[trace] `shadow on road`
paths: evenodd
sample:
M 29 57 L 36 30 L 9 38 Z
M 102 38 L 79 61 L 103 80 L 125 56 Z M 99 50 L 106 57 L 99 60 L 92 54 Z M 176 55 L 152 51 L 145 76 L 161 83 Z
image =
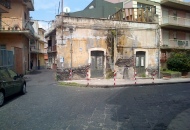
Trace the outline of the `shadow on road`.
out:
M 30 72 L 29 71 L 29 75 L 34 75 L 42 73 L 42 71 L 40 70 L 34 70 Z
M 6 98 L 5 99 L 4 106 L 10 103 L 18 98 L 22 97 L 20 96 L 25 96 L 19 93 L 16 94 L 15 94 Z
M 189 108 L 190 108 L 190 96 L 188 96 L 188 92 L 185 96 L 183 92 L 185 90 L 189 90 L 188 83 L 186 86 L 182 85 L 178 85 L 174 86 L 170 85 L 166 86 L 166 85 L 161 86 L 143 87 L 126 88 L 121 90 L 117 93 L 113 95 L 108 99 L 107 100 L 107 104 L 112 105 L 115 107 L 111 109 L 112 116 L 112 120 L 119 123 L 120 125 L 119 130 L 124 130 L 128 129 L 133 130 L 166 130 L 172 119 L 174 119 L 177 114 Z M 180 92 L 182 93 L 177 93 Z

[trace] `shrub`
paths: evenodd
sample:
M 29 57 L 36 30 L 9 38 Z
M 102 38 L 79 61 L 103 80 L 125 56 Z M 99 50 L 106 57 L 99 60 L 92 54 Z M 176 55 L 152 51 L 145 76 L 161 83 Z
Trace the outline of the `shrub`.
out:
M 184 52 L 174 52 L 176 53 L 172 53 L 170 57 L 167 61 L 167 66 L 169 70 L 176 71 L 185 72 L 189 72 L 190 70 L 190 57 Z

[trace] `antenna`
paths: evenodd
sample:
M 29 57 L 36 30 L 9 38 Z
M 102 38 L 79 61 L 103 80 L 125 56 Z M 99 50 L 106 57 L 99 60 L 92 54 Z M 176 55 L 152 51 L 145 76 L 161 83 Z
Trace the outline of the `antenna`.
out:
M 68 7 L 64 7 L 63 11 L 66 13 L 69 13 L 70 12 L 70 8 Z
M 59 2 L 58 10 L 58 14 L 59 14 L 60 4 L 60 0 Z

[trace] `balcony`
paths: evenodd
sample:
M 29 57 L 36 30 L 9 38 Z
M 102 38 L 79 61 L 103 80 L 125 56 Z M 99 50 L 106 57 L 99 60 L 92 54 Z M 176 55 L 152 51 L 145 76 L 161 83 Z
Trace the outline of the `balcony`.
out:
M 157 11 L 154 9 L 156 8 L 152 6 L 148 7 L 152 9 L 149 12 L 148 8 L 123 8 L 118 11 L 114 14 L 107 19 L 109 19 L 122 21 L 126 21 L 141 22 L 154 23 L 158 23 L 158 16 L 155 11 Z
M 160 4 L 163 6 L 164 6 L 177 9 L 181 10 L 190 11 L 190 3 L 177 0 L 162 0 Z
M 43 49 L 39 49 L 35 46 L 31 46 L 30 49 L 31 53 L 39 53 L 46 54 L 47 52 Z
M 30 49 L 31 53 L 39 53 L 39 49 L 35 46 L 31 46 Z
M 174 39 L 171 39 L 163 41 L 163 45 L 160 47 L 163 49 L 190 49 L 190 40 L 180 40 Z
M 0 28 L 0 32 L 3 33 L 11 33 L 9 32 L 14 33 L 32 33 L 30 34 L 34 35 L 34 28 L 32 26 L 32 22 L 23 20 L 18 18 L 13 17 L 11 18 L 2 18 L 0 25 L 1 25 Z
M 55 45 L 53 46 L 49 46 L 47 50 L 48 53 L 55 52 L 57 52 L 57 46 Z
M 186 31 L 190 31 L 190 19 L 186 18 L 178 17 L 169 15 L 167 16 L 162 17 L 162 22 L 161 26 L 162 28 L 173 29 Z
M 34 0 L 23 0 L 23 2 L 27 7 L 29 10 L 30 11 L 34 11 Z
M 9 0 L 0 0 L 0 13 L 7 13 L 8 11 L 11 7 L 11 1 Z

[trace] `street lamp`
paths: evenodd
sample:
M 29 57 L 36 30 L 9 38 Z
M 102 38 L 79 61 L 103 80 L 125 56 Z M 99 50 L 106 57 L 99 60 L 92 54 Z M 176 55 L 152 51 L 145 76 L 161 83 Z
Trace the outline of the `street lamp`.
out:
M 71 40 L 70 44 L 71 44 L 70 50 L 71 56 L 71 80 L 72 78 L 72 55 L 73 51 L 72 46 L 72 41 L 73 43 L 72 39 L 73 27 L 69 27 L 69 31 L 71 35 Z

